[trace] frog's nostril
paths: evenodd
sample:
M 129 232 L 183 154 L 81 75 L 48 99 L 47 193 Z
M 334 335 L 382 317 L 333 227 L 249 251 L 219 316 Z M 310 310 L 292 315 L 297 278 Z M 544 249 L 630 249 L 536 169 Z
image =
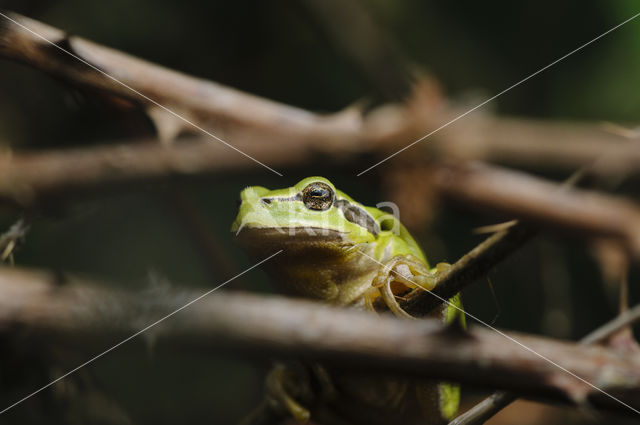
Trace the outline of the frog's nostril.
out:
M 261 200 L 264 204 L 268 204 L 267 205 L 271 203 L 271 199 L 267 198 L 261 198 Z

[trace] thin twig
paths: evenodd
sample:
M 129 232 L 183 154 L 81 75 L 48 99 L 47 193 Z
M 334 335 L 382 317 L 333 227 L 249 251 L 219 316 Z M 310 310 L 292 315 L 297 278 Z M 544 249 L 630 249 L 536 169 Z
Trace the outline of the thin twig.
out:
M 441 300 L 450 298 L 459 292 L 466 286 L 482 278 L 500 262 L 514 252 L 538 232 L 534 227 L 519 223 L 506 230 L 496 233 L 471 250 L 457 261 L 442 275 L 433 291 L 429 292 L 421 291 L 415 291 L 406 296 L 400 303 L 402 308 L 410 314 L 416 316 L 423 316 L 427 314 L 444 301 Z
M 585 345 L 596 344 L 600 343 L 607 339 L 611 335 L 629 325 L 634 323 L 640 319 L 640 305 L 636 305 L 636 306 L 623 312 L 611 321 L 593 331 L 581 339 L 580 343 Z
M 23 243 L 29 228 L 28 222 L 26 218 L 22 217 L 7 230 L 4 234 L 0 235 L 0 263 L 13 258 L 14 251 Z

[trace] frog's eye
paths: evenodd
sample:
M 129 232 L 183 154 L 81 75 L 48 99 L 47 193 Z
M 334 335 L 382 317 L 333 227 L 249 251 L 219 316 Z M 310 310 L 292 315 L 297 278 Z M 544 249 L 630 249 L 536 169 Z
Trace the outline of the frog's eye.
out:
M 307 209 L 323 211 L 328 209 L 333 205 L 335 194 L 331 187 L 325 183 L 321 182 L 316 182 L 310 184 L 303 189 L 302 194 L 302 201 Z

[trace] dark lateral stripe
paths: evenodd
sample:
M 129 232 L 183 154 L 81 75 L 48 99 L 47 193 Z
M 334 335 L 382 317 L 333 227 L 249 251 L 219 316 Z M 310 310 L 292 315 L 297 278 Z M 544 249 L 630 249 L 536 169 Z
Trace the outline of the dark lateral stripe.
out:
M 375 219 L 365 210 L 355 205 L 351 204 L 348 200 L 342 199 L 335 200 L 335 206 L 340 209 L 347 220 L 366 229 L 372 234 L 377 235 L 380 230 L 379 226 Z

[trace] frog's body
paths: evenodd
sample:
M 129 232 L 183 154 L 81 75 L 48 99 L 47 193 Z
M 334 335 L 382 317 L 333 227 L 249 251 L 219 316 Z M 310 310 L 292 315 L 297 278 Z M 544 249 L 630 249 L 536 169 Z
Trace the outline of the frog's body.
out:
M 333 186 L 331 182 L 321 177 L 308 177 L 289 189 L 271 190 L 261 187 L 249 187 L 242 192 L 239 213 L 232 227 L 242 245 L 255 257 L 263 258 L 279 250 L 283 251 L 263 266 L 282 292 L 321 300 L 335 305 L 352 306 L 373 309 L 373 301 L 380 296 L 390 310 L 400 316 L 409 316 L 399 307 L 396 296 L 417 287 L 429 290 L 434 288 L 436 272 L 430 269 L 426 259 L 416 242 L 396 217 L 375 208 L 363 206 Z M 412 392 L 409 383 L 395 379 L 377 380 L 374 385 L 368 378 L 349 377 L 331 383 L 342 389 L 340 407 L 344 407 L 342 395 L 350 397 L 349 406 L 361 405 L 360 411 L 367 411 L 379 419 L 390 413 L 397 419 L 400 411 L 407 412 L 409 400 L 415 400 L 422 407 L 423 419 L 415 423 L 439 423 L 456 413 L 458 400 L 457 387 L 431 384 L 416 384 Z M 464 321 L 464 317 L 445 311 L 451 307 L 437 313 L 444 319 Z M 285 407 L 301 420 L 294 400 L 288 398 L 280 404 L 293 404 Z M 375 423 L 368 419 L 361 423 Z

